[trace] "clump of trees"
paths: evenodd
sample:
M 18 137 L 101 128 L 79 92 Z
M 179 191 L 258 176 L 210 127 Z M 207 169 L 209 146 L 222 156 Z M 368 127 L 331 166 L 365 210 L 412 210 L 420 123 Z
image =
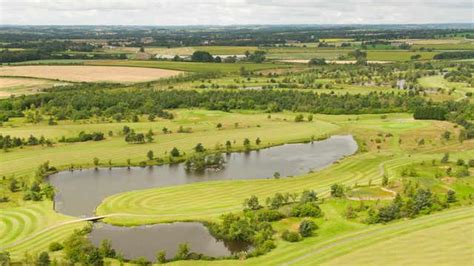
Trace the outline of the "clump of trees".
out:
M 70 236 L 64 241 L 62 245 L 65 258 L 68 262 L 72 264 L 95 265 L 103 265 L 104 261 L 104 258 L 115 258 L 116 254 L 115 250 L 111 246 L 110 241 L 106 240 L 102 241 L 99 247 L 95 247 L 86 236 L 90 232 L 90 228 L 87 228 L 83 230 L 77 230 Z
M 472 51 L 457 51 L 453 52 L 442 52 L 435 55 L 434 55 L 433 59 L 439 59 L 437 60 L 448 59 L 470 59 L 474 58 L 474 52 Z
M 83 131 L 81 131 L 78 135 L 77 137 L 71 137 L 67 138 L 63 136 L 59 141 L 59 142 L 63 142 L 70 143 L 77 142 L 96 141 L 100 141 L 105 139 L 104 134 L 105 133 L 99 132 L 86 133 Z
M 196 51 L 192 54 L 191 59 L 191 61 L 198 62 L 213 62 L 220 63 L 222 60 L 219 56 L 215 57 L 212 56 L 209 52 L 205 51 Z
M 128 130 L 125 136 L 125 141 L 128 143 L 141 144 L 145 143 L 145 134 L 141 133 L 134 133 L 136 132 L 132 129 Z
M 428 214 L 432 212 L 441 210 L 449 207 L 449 204 L 457 201 L 456 196 L 454 191 L 450 190 L 446 193 L 445 199 L 443 200 L 435 194 L 434 194 L 428 189 L 419 188 L 416 192 L 409 193 L 407 198 L 405 199 L 398 193 L 391 203 L 376 210 L 369 211 L 369 215 L 365 222 L 370 223 L 386 223 L 398 219 L 407 217 L 408 218 L 412 218 L 419 215 Z M 412 189 L 408 189 L 408 191 L 413 191 Z
M 242 241 L 253 244 L 254 248 L 248 256 L 257 256 L 268 252 L 276 247 L 273 240 L 274 231 L 271 224 L 268 222 L 258 220 L 253 212 L 249 212 L 242 216 L 237 215 L 230 213 L 221 216 L 222 222 L 220 223 L 209 223 L 208 227 L 210 231 L 216 238 L 224 240 Z
M 223 168 L 225 164 L 224 156 L 220 153 L 205 155 L 201 153 L 197 153 L 185 161 L 185 169 L 188 171 L 202 171 L 209 168 L 218 170 Z

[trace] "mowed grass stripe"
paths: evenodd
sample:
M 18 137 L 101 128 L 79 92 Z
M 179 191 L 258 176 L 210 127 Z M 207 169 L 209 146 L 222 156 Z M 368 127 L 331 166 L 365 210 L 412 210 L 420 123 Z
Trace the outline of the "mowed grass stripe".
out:
M 362 247 L 368 246 L 379 241 L 383 241 L 392 237 L 398 236 L 441 224 L 455 222 L 460 220 L 465 221 L 474 217 L 474 207 L 464 207 L 422 217 L 407 221 L 399 221 L 391 224 L 371 226 L 370 228 L 343 235 L 318 243 L 317 237 L 308 239 L 311 242 L 306 245 L 296 245 L 293 251 L 279 249 L 278 254 L 273 254 L 276 259 L 273 263 L 269 263 L 263 258 L 258 258 L 254 261 L 262 262 L 267 265 L 277 264 L 292 265 L 309 265 L 320 264 L 332 258 L 345 254 Z M 285 253 L 289 255 L 283 257 L 279 256 Z
M 44 201 L 40 202 L 30 203 L 24 207 L 8 208 L 2 209 L 2 214 L 0 217 L 0 247 L 7 246 L 12 243 L 20 241 L 44 229 L 59 223 L 73 219 L 72 217 L 68 217 L 57 213 L 52 209 L 52 201 Z
M 323 192 L 328 189 L 329 185 L 338 181 L 346 182 L 346 180 L 360 179 L 364 176 L 373 176 L 378 174 L 377 164 L 380 160 L 375 160 L 364 165 L 360 171 L 352 171 L 351 169 L 355 167 L 354 162 L 342 163 L 334 166 L 319 173 L 315 173 L 300 177 L 293 177 L 277 180 L 247 180 L 221 181 L 202 183 L 180 186 L 179 189 L 172 187 L 131 192 L 115 195 L 108 198 L 99 208 L 97 214 L 104 214 L 116 212 L 120 213 L 147 214 L 160 216 L 183 213 L 192 214 L 197 214 L 201 211 L 213 210 L 214 213 L 219 213 L 221 209 L 235 209 L 240 208 L 242 200 L 250 195 L 254 194 L 263 198 L 272 195 L 276 192 L 299 192 L 310 188 Z M 347 174 L 335 179 L 335 176 L 339 176 L 339 171 Z M 367 155 L 361 155 L 363 158 Z M 111 221 L 116 218 L 110 218 Z
M 22 258 L 25 254 L 26 251 L 30 254 L 37 254 L 43 251 L 47 251 L 48 247 L 51 242 L 61 242 L 65 239 L 75 230 L 82 229 L 88 223 L 84 222 L 67 224 L 49 231 L 44 232 L 20 244 L 13 247 L 7 249 L 11 254 L 13 261 L 18 260 Z

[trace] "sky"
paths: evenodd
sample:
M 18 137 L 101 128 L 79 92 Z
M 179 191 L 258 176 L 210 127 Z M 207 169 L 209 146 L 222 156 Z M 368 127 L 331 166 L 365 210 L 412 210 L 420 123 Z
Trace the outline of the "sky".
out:
M 474 0 L 0 0 L 0 24 L 33 25 L 192 25 L 287 24 L 412 24 L 435 23 L 474 23 Z

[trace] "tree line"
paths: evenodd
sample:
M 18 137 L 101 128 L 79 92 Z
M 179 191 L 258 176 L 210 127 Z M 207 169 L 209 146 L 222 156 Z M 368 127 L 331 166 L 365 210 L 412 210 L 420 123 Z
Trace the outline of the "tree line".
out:
M 201 92 L 193 90 L 153 90 L 149 89 L 109 90 L 94 87 L 84 90 L 76 89 L 53 91 L 35 95 L 0 100 L 0 119 L 6 121 L 11 117 L 23 117 L 26 110 L 37 109 L 43 114 L 51 115 L 58 119 L 85 119 L 94 116 L 110 117 L 120 121 L 126 117 L 132 117 L 138 114 L 156 114 L 165 118 L 172 118 L 172 114 L 163 110 L 181 108 L 202 108 L 212 110 L 229 111 L 233 109 L 249 109 L 276 112 L 284 110 L 330 114 L 358 114 L 414 111 L 416 107 L 425 105 L 426 101 L 414 92 L 384 93 L 372 92 L 366 95 L 358 94 L 335 95 L 328 93 L 317 93 L 309 91 L 271 90 L 208 90 Z

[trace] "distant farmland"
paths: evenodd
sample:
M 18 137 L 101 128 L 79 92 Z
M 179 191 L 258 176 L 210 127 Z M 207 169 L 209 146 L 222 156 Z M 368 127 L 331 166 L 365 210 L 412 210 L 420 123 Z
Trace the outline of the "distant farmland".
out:
M 37 78 L 68 81 L 81 82 L 106 82 L 129 83 L 149 81 L 172 76 L 179 74 L 179 71 L 151 68 L 122 67 L 104 66 L 37 66 L 28 66 L 4 67 L 0 68 L 0 76 L 30 77 Z

